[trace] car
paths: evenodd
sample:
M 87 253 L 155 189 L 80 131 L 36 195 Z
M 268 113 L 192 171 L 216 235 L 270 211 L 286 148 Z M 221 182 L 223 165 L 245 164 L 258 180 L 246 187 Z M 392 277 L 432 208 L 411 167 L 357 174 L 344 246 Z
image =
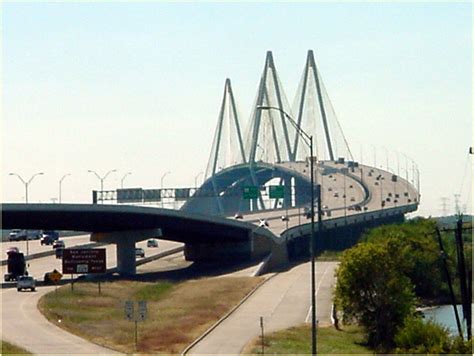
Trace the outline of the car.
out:
M 20 276 L 17 281 L 17 291 L 20 291 L 24 289 L 30 289 L 31 291 L 35 291 L 36 286 L 36 282 L 34 278 L 30 276 L 24 275 L 25 276 Z
M 140 257 L 144 258 L 145 257 L 145 253 L 143 249 L 144 248 L 135 248 L 135 255 L 136 257 Z
M 42 235 L 41 231 L 37 230 L 30 230 L 32 231 L 26 230 L 12 230 L 9 235 L 9 240 L 12 241 L 31 240 L 36 239 L 40 239 Z
M 243 215 L 242 214 L 236 213 L 234 216 L 235 219 L 243 219 Z
M 289 221 L 289 217 L 287 215 L 283 215 L 282 217 L 281 215 L 281 220 L 284 221 Z
M 339 196 L 338 192 L 335 192 L 333 196 L 335 197 L 339 197 Z
M 56 248 L 55 249 L 55 256 L 57 259 L 61 259 L 63 257 L 63 253 L 64 249 L 63 247 L 58 247 Z
M 58 240 L 59 236 L 59 233 L 55 231 L 51 230 L 48 230 L 43 232 L 42 237 L 40 240 L 40 244 L 43 245 L 50 245 L 54 243 L 54 241 Z
M 147 247 L 158 247 L 158 240 L 154 239 L 149 239 L 147 242 Z
M 6 251 L 6 253 L 7 255 L 11 253 L 18 253 L 20 252 L 18 247 L 9 247 Z
M 52 246 L 54 248 L 52 249 L 63 248 L 65 247 L 65 244 L 63 240 L 58 240 L 54 242 Z
M 14 229 L 16 230 L 12 230 L 9 234 L 9 241 L 19 241 L 20 239 L 20 235 L 22 231 L 23 230 Z
M 353 202 L 355 202 L 355 197 L 351 197 L 350 201 Z

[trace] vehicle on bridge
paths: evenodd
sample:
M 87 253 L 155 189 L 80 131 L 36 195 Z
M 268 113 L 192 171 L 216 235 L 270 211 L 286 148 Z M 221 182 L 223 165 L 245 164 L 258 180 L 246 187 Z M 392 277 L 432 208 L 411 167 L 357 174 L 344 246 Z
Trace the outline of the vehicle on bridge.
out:
M 157 249 L 158 245 L 158 240 L 154 239 L 149 239 L 147 242 L 147 247 L 156 247 Z
M 26 274 L 26 267 L 25 258 L 23 254 L 16 248 L 12 248 L 7 251 L 8 258 L 7 261 L 7 272 L 4 276 L 4 279 L 6 282 L 11 281 L 17 281 L 18 277 Z
M 144 258 L 145 257 L 145 253 L 143 248 L 135 248 L 135 256 L 138 257 Z

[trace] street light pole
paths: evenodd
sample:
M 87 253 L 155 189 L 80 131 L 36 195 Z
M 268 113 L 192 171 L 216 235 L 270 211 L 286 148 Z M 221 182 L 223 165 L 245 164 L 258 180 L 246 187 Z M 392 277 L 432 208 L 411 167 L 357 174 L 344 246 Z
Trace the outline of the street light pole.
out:
M 280 108 L 271 106 L 257 106 L 257 110 L 270 110 L 272 109 L 277 110 L 284 114 L 284 115 L 309 147 L 310 151 L 310 173 L 311 195 L 311 230 L 310 245 L 311 267 L 311 293 L 312 315 L 312 355 L 318 354 L 317 353 L 316 315 L 316 295 L 315 251 L 316 244 L 315 241 L 315 214 L 314 205 L 315 201 L 314 186 L 314 168 L 313 145 L 313 136 L 308 134 L 304 131 L 301 128 L 290 115 Z M 322 221 L 321 198 L 321 186 L 319 183 L 317 186 L 318 216 L 318 230 L 321 237 L 322 231 Z
M 15 173 L 9 173 L 9 175 L 16 176 L 18 177 L 25 186 L 25 203 L 28 204 L 28 187 L 35 177 L 39 175 L 43 175 L 44 173 L 42 172 L 41 172 L 33 174 L 28 181 L 25 181 L 19 174 Z M 27 260 L 29 256 L 29 237 L 27 233 L 26 236 L 26 248 Z
M 123 183 L 126 177 L 131 174 L 131 172 L 127 172 L 121 179 L 121 189 L 123 189 Z
M 204 174 L 204 172 L 200 172 L 195 176 L 194 181 L 194 187 L 197 188 L 197 180 L 200 175 Z
M 15 173 L 9 173 L 9 175 L 16 176 L 19 178 L 24 185 L 25 187 L 25 203 L 28 204 L 28 189 L 29 185 L 36 176 L 45 174 L 42 172 L 40 172 L 35 174 L 27 181 L 25 181 L 19 174 Z
M 96 172 L 92 170 L 88 170 L 89 173 L 91 173 L 95 174 L 98 179 L 100 180 L 101 188 L 101 200 L 103 205 L 103 189 L 104 181 L 110 173 L 114 172 L 118 172 L 117 171 L 116 169 L 113 169 L 109 171 L 102 177 Z
M 164 179 L 167 175 L 171 173 L 172 172 L 168 171 L 164 173 L 161 178 L 161 189 L 163 189 L 163 183 Z
M 63 181 L 66 177 L 72 175 L 69 173 L 64 175 L 63 175 L 61 179 L 59 181 L 59 204 L 61 204 L 62 200 L 62 183 Z

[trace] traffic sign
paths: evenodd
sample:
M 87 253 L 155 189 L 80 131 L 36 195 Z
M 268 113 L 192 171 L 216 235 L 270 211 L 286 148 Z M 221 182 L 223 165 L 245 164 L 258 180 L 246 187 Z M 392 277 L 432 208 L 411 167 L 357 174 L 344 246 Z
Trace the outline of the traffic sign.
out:
M 269 195 L 271 199 L 283 199 L 284 197 L 284 186 L 279 185 L 277 186 L 270 186 L 269 189 Z
M 258 197 L 259 192 L 258 191 L 258 187 L 256 186 L 244 186 L 243 189 L 243 198 L 246 199 L 257 199 Z
M 63 273 L 73 274 L 94 273 L 106 273 L 106 251 L 105 247 L 100 249 L 64 249 L 63 253 L 62 262 Z
M 63 275 L 58 271 L 55 268 L 53 271 L 48 274 L 48 279 L 55 283 L 56 283 L 60 281 Z
M 138 304 L 138 319 L 139 321 L 143 321 L 146 319 L 147 313 L 147 302 L 145 301 L 139 301 Z
M 133 301 L 125 301 L 125 306 L 124 304 L 125 312 L 125 318 L 128 320 L 133 320 L 134 318 L 134 305 Z

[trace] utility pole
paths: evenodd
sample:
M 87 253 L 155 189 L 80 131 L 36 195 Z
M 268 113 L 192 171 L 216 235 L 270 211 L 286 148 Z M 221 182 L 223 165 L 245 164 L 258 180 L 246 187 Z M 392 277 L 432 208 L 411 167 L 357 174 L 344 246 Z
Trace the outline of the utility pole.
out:
M 460 214 L 460 209 L 459 202 L 460 194 L 454 194 L 455 213 L 456 214 Z

